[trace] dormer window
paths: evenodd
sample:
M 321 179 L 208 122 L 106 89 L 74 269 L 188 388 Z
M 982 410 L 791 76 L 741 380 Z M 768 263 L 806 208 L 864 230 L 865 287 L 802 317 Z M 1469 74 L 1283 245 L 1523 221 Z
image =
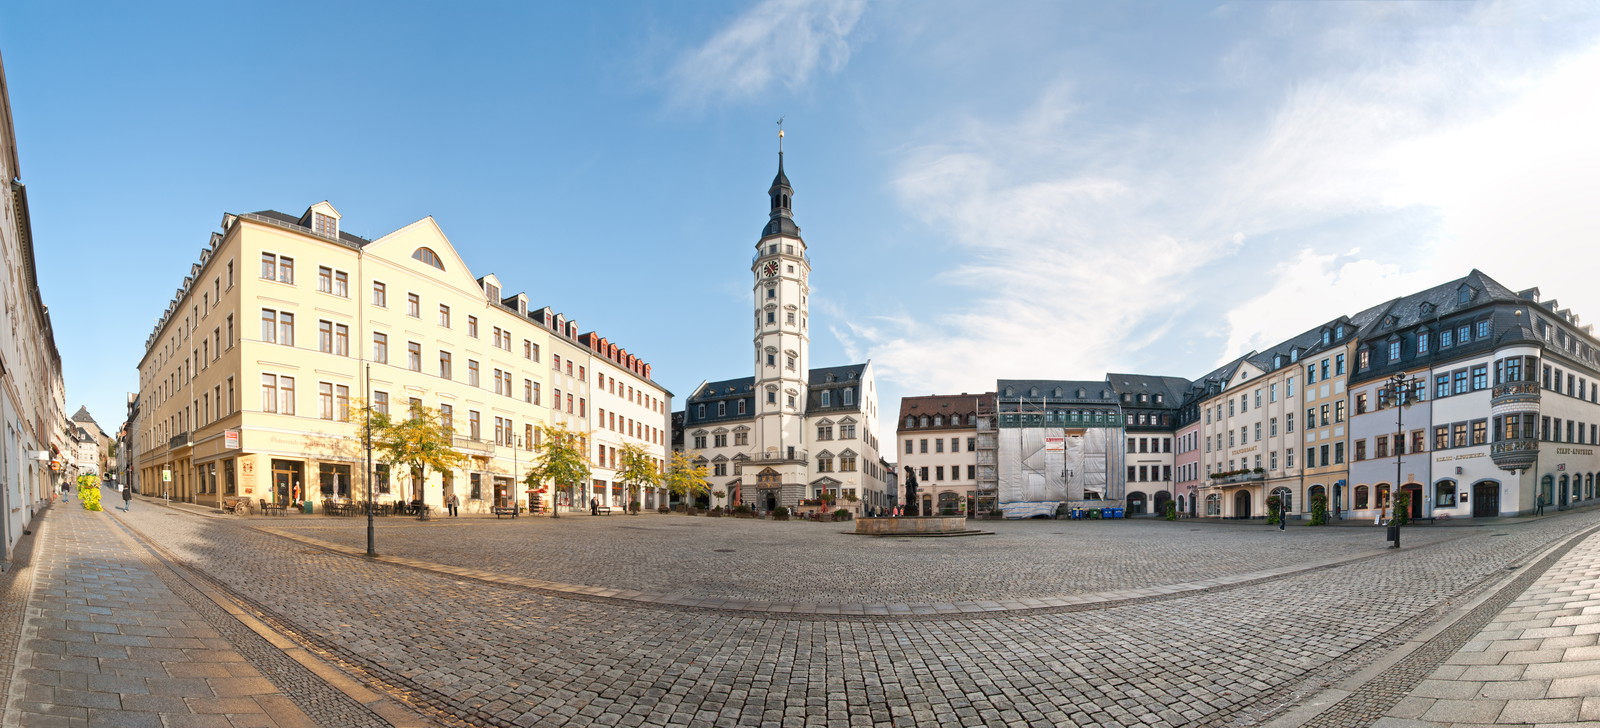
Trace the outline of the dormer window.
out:
M 1345 330 L 1343 325 L 1340 325 L 1335 328 L 1335 337 L 1342 340 L 1345 335 Z
M 1464 305 L 1469 304 L 1475 292 L 1473 288 L 1467 285 L 1463 285 L 1458 290 L 1458 305 Z
M 1298 348 L 1294 348 L 1290 350 L 1290 362 L 1298 362 L 1299 353 Z
M 489 300 L 493 302 L 500 302 L 500 289 L 496 286 L 492 284 L 485 284 L 486 293 Z
M 413 252 L 412 258 L 439 269 L 443 272 L 444 268 L 442 260 L 434 251 L 426 247 L 420 247 Z
M 318 212 L 313 212 L 312 217 L 312 229 L 315 234 L 326 237 L 334 238 L 338 238 L 338 218 Z

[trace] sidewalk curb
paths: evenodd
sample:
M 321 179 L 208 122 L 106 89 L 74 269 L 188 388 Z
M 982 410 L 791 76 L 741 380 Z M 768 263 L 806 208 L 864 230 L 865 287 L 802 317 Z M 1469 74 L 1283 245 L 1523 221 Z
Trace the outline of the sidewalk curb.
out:
M 1542 573 L 1554 563 L 1544 563 L 1551 554 L 1566 548 L 1571 548 L 1600 533 L 1600 526 L 1593 526 L 1550 544 L 1530 555 L 1520 567 L 1503 573 L 1437 620 L 1364 668 L 1338 681 L 1264 724 L 1266 728 L 1295 728 L 1313 720 L 1344 699 L 1356 693 L 1364 686 L 1419 650 L 1479 607 L 1497 596 L 1519 578 L 1536 568 Z

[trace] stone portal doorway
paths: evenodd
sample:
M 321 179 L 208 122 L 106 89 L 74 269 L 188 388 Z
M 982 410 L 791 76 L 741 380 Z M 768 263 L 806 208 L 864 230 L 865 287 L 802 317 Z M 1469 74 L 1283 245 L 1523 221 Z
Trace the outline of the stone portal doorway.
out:
M 1235 518 L 1245 519 L 1251 517 L 1251 501 L 1250 492 L 1246 490 L 1240 490 L 1235 497 Z

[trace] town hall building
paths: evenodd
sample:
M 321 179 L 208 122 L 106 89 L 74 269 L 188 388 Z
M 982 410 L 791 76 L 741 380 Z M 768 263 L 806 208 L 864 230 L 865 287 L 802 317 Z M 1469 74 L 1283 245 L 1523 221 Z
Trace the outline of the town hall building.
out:
M 752 262 L 754 375 L 701 383 L 686 399 L 683 422 L 684 448 L 690 458 L 706 466 L 715 502 L 726 506 L 747 505 L 763 511 L 814 504 L 825 495 L 835 499 L 834 508 L 877 509 L 890 505 L 877 440 L 878 398 L 871 362 L 812 369 L 809 362 L 808 302 L 811 267 L 806 244 L 792 214 L 793 187 L 784 173 L 781 130 L 778 171 L 769 191 L 770 211 Z

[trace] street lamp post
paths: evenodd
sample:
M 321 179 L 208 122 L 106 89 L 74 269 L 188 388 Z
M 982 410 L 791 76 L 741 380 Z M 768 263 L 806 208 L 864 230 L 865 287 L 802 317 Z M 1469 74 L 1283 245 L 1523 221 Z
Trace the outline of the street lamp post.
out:
M 1380 520 L 1387 521 L 1389 502 L 1397 498 L 1401 487 L 1403 455 L 1405 448 L 1405 434 L 1403 426 L 1403 411 L 1411 402 L 1410 392 L 1424 379 L 1409 377 L 1405 372 L 1398 372 L 1390 377 L 1384 389 L 1396 410 L 1396 436 L 1394 442 L 1396 462 L 1396 476 L 1390 492 L 1390 499 L 1380 503 Z M 1398 530 L 1391 548 L 1399 548 Z
M 366 392 L 366 405 L 364 434 L 366 462 L 366 490 L 367 542 L 366 555 L 370 557 L 377 555 L 375 551 L 375 531 L 373 505 L 373 492 L 372 443 L 371 421 L 372 417 L 370 383 L 370 364 L 366 364 L 365 368 L 366 380 L 365 386 Z

